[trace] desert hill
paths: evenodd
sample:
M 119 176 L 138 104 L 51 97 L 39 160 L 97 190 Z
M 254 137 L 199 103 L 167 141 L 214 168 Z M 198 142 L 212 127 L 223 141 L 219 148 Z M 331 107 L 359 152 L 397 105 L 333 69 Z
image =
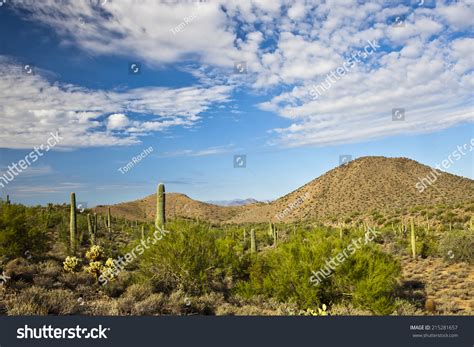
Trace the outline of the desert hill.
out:
M 474 180 L 446 173 L 437 176 L 436 182 L 420 193 L 416 186 L 420 179 L 430 174 L 433 169 L 408 158 L 362 157 L 333 169 L 296 190 L 270 203 L 257 203 L 241 206 L 219 206 L 194 200 L 182 194 L 172 193 L 167 195 L 167 213 L 168 217 L 179 216 L 207 220 L 215 223 L 224 222 L 234 223 L 255 222 L 291 222 L 301 220 L 323 220 L 348 216 L 354 213 L 367 213 L 374 210 L 383 211 L 390 211 L 418 206 L 430 206 L 440 204 L 451 205 L 471 201 L 474 197 Z M 144 218 L 150 219 L 155 217 L 155 194 L 143 199 L 111 206 L 113 213 L 127 218 L 140 220 Z M 97 207 L 98 212 L 104 212 L 107 207 Z
M 218 223 L 226 221 L 243 212 L 252 205 L 238 206 L 220 206 L 191 199 L 187 195 L 176 193 L 166 193 L 166 218 L 172 218 L 177 216 L 208 221 L 214 223 Z M 156 215 L 156 194 L 152 194 L 142 199 L 109 206 L 113 215 L 133 220 L 153 220 Z M 99 213 L 106 213 L 108 206 L 98 206 L 94 209 Z

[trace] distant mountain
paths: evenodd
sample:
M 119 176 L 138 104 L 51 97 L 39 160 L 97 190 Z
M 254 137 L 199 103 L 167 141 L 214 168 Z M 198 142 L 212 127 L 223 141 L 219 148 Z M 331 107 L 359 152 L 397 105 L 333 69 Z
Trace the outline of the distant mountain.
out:
M 207 201 L 207 203 L 222 206 L 241 206 L 259 203 L 256 199 L 250 198 L 246 199 L 241 199 L 227 200 Z
M 362 157 L 331 170 L 296 190 L 272 202 L 259 202 L 253 199 L 239 200 L 228 202 L 223 206 L 224 201 L 209 203 L 194 200 L 183 194 L 173 193 L 166 193 L 166 213 L 168 217 L 176 216 L 201 219 L 216 223 L 231 223 L 260 222 L 290 222 L 304 220 L 317 220 L 340 219 L 355 213 L 369 214 L 375 210 L 388 211 L 440 204 L 452 205 L 474 200 L 474 180 L 446 173 L 436 176 L 436 182 L 420 193 L 417 188 L 419 180 L 430 175 L 434 176 L 432 168 L 407 158 Z M 111 206 L 112 213 L 131 219 L 154 219 L 156 199 L 154 194 L 143 199 Z M 106 212 L 106 206 L 99 206 L 95 209 L 102 214 Z

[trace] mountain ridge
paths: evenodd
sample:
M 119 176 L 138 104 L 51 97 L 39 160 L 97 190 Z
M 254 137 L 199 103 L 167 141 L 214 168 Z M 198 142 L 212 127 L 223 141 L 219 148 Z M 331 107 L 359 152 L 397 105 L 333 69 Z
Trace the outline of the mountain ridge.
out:
M 289 193 L 269 203 L 257 202 L 251 204 L 236 206 L 222 206 L 194 200 L 183 194 L 175 193 L 167 193 L 167 217 L 175 216 L 205 220 L 215 223 L 281 222 L 285 223 L 303 220 L 319 220 L 338 219 L 358 213 L 362 214 L 377 210 L 390 210 L 411 208 L 417 206 L 428 206 L 440 204 L 455 204 L 472 200 L 474 196 L 474 180 L 443 172 L 433 184 L 420 194 L 416 186 L 420 179 L 430 174 L 434 169 L 411 159 L 399 157 L 366 156 L 358 158 L 340 166 L 336 167 Z M 144 220 L 154 218 L 155 212 L 155 193 L 142 199 L 110 206 L 116 215 L 120 215 L 126 218 Z M 95 208 L 99 212 L 105 212 L 105 206 Z

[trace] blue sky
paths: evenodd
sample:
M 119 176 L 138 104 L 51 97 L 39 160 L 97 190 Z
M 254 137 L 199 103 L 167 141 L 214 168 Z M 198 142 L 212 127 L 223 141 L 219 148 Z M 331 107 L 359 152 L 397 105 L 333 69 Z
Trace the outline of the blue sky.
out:
M 338 165 L 340 155 L 408 157 L 431 166 L 437 165 L 457 148 L 473 138 L 474 36 L 472 31 L 473 5 L 468 1 L 392 1 L 364 3 L 356 1 L 313 2 L 293 1 L 210 1 L 199 5 L 192 1 L 170 4 L 153 1 L 114 1 L 36 2 L 8 1 L 0 7 L 0 118 L 0 175 L 47 139 L 57 129 L 64 139 L 1 190 L 1 196 L 10 195 L 14 201 L 30 204 L 67 201 L 70 192 L 75 191 L 79 200 L 91 206 L 137 199 L 154 192 L 157 182 L 165 182 L 168 191 L 184 193 L 198 200 L 222 200 L 238 198 L 274 199 L 295 189 Z M 470 151 L 447 170 L 458 175 L 473 178 L 474 160 Z M 124 174 L 118 170 L 151 145 L 153 152 Z M 370 42 L 375 49 L 357 64 L 344 64 L 354 52 L 363 52 Z M 246 168 L 234 168 L 234 155 L 247 155 Z M 404 108 L 404 121 L 392 121 L 392 108 Z M 343 67 L 347 70 L 329 83 L 327 75 Z M 315 100 L 310 91 L 325 82 L 321 94 Z M 139 74 L 131 74 L 130 67 L 134 62 L 140 65 Z M 234 67 L 244 61 L 244 73 L 238 73 Z

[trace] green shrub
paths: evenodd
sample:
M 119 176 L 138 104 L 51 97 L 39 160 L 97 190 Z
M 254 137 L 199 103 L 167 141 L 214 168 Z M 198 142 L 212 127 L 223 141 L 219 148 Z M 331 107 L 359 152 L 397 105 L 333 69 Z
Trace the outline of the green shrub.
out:
M 473 264 L 474 262 L 474 232 L 467 230 L 454 230 L 450 232 L 446 232 L 440 241 L 439 248 L 439 254 L 444 258 L 449 261 L 468 262 L 466 263 Z
M 224 237 L 224 233 L 216 230 L 210 230 L 198 224 L 188 224 L 181 221 L 175 221 L 166 225 L 166 230 L 170 231 L 154 244 L 149 246 L 139 258 L 140 263 L 139 270 L 140 276 L 153 281 L 156 290 L 170 292 L 176 289 L 182 289 L 188 293 L 195 295 L 206 293 L 212 290 L 226 290 L 229 286 L 229 280 L 233 278 L 239 278 L 244 275 L 246 265 L 249 261 L 249 257 L 244 251 L 240 242 Z
M 47 226 L 45 219 L 40 216 L 38 208 L 30 208 L 20 205 L 9 205 L 2 203 L 0 205 L 0 253 L 8 258 L 12 258 L 21 256 L 25 256 L 27 252 L 32 255 L 41 254 L 47 249 L 47 235 L 45 231 Z
M 333 270 L 331 275 L 323 280 L 319 285 L 314 285 L 310 280 L 313 271 L 317 271 L 325 266 L 325 261 L 336 256 L 344 250 L 353 239 L 364 235 L 359 232 L 353 232 L 350 237 L 342 240 L 326 231 L 318 230 L 312 233 L 299 232 L 288 242 L 279 246 L 276 250 L 259 255 L 252 264 L 249 273 L 249 281 L 239 281 L 236 292 L 245 297 L 250 297 L 254 295 L 263 295 L 267 297 L 272 297 L 282 302 L 295 302 L 303 309 L 322 305 L 323 303 L 336 302 L 350 295 L 354 304 L 369 309 L 378 314 L 387 314 L 392 312 L 394 308 L 394 299 L 392 294 L 395 290 L 397 277 L 400 271 L 400 266 L 391 256 L 380 251 L 377 245 L 371 244 L 364 245 L 352 255 L 350 255 Z

